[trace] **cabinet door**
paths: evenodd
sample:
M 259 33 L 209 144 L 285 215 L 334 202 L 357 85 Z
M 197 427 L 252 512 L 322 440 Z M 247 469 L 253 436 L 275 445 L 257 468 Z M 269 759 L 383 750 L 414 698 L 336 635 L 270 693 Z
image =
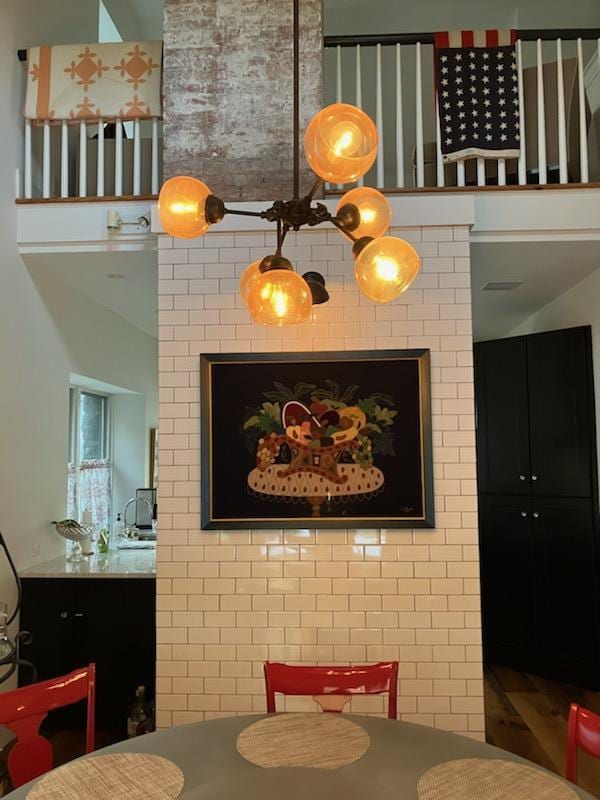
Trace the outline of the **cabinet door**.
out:
M 530 500 L 519 496 L 499 497 L 489 495 L 480 497 L 480 538 L 483 626 L 487 660 L 510 665 L 518 669 L 534 670 L 536 658 L 535 637 L 535 602 L 533 533 Z
M 526 494 L 530 492 L 529 431 L 526 344 L 524 336 L 508 339 L 475 344 L 475 381 L 477 416 L 478 473 L 479 491 L 483 493 L 512 494 Z
M 552 678 L 597 689 L 600 684 L 600 645 L 599 641 L 597 551 L 594 528 L 593 505 L 591 500 L 559 498 L 538 498 L 533 500 L 532 516 L 536 555 L 536 594 L 540 611 L 538 618 L 538 634 L 540 653 L 540 671 Z
M 527 338 L 529 378 L 532 490 L 534 494 L 547 496 L 551 495 L 589 497 L 592 492 L 592 475 L 595 468 L 595 432 L 590 333 L 590 328 L 574 328 L 566 330 L 534 335 Z
M 97 670 L 97 715 L 99 725 L 120 731 L 125 737 L 128 705 L 134 700 L 137 685 L 147 686 L 149 696 L 153 694 L 155 679 L 155 579 L 137 579 L 97 578 L 77 582 L 75 610 L 76 634 L 85 653 L 85 662 L 95 662 Z

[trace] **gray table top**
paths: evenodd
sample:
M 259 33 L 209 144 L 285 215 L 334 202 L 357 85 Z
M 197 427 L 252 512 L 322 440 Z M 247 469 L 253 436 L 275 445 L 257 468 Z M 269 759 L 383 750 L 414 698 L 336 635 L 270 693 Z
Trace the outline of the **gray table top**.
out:
M 348 715 L 350 719 L 364 727 L 372 740 L 369 749 L 361 760 L 332 771 L 303 768 L 285 768 L 263 769 L 248 762 L 237 753 L 236 742 L 239 733 L 262 716 L 249 715 L 208 721 L 174 728 L 122 742 L 97 752 L 137 752 L 161 755 L 175 762 L 185 774 L 185 785 L 180 800 L 227 800 L 239 797 L 249 800 L 283 797 L 287 800 L 332 800 L 337 797 L 352 800 L 417 800 L 417 784 L 420 777 L 429 769 L 439 763 L 458 758 L 480 758 L 503 759 L 534 765 L 505 751 L 464 737 L 418 725 L 373 717 Z M 29 784 L 8 795 L 13 800 L 22 800 L 33 783 Z M 578 798 L 594 800 L 589 794 L 573 786 Z

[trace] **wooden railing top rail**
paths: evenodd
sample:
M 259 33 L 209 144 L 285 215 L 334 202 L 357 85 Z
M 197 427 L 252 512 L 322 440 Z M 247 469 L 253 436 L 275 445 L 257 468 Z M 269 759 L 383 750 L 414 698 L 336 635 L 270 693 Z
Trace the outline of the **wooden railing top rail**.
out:
M 324 44 L 326 48 L 335 47 L 374 46 L 378 44 L 385 45 L 399 45 L 434 44 L 434 33 L 428 32 L 426 33 L 373 34 L 353 35 L 332 35 L 324 37 Z M 569 29 L 517 29 L 516 34 L 518 40 L 525 41 L 547 40 L 554 41 L 560 39 L 564 41 L 573 41 L 578 39 L 587 40 L 600 39 L 600 28 L 573 28 Z

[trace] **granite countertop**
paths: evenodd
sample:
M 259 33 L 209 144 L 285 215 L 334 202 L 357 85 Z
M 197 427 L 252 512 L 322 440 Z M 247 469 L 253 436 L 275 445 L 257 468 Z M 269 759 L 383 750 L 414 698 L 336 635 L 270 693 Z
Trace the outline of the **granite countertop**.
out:
M 66 555 L 39 564 L 21 571 L 20 575 L 22 579 L 33 578 L 152 578 L 156 575 L 156 549 L 126 550 L 119 550 L 115 549 L 104 555 L 97 554 L 85 558 L 79 563 L 68 563 Z

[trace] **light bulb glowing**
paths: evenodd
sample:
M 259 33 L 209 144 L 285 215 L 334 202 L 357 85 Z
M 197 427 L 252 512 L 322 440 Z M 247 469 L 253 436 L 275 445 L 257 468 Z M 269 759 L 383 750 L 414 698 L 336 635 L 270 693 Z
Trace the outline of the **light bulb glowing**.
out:
M 313 117 L 306 130 L 304 142 L 306 155 L 312 169 L 323 180 L 336 183 L 354 182 L 368 171 L 374 162 L 377 154 L 378 136 L 375 124 L 366 113 L 354 106 L 343 103 L 336 103 L 324 108 Z
M 201 181 L 195 178 L 187 176 L 179 176 L 167 180 L 162 186 L 158 200 L 158 212 L 163 227 L 168 234 L 180 238 L 194 238 L 203 235 L 211 225 L 206 218 L 206 200 L 211 194 L 210 189 Z
M 274 268 L 260 274 L 258 278 L 252 283 L 248 297 L 248 304 L 252 317 L 256 323 L 280 325 L 296 324 L 307 321 L 310 317 L 312 306 L 312 296 L 307 282 L 297 273 L 289 269 Z
M 396 298 L 411 285 L 420 270 L 420 258 L 412 246 L 407 242 L 399 238 L 387 236 L 374 239 L 365 246 L 357 255 L 355 265 L 355 276 L 360 289 L 368 297 L 376 302 L 388 302 Z
M 368 187 L 356 187 L 341 197 L 337 206 L 336 214 L 345 206 L 352 204 L 358 209 L 360 220 L 359 226 L 351 231 L 356 238 L 367 236 L 375 238 L 384 234 L 391 224 L 391 208 L 385 196 L 375 189 Z
M 376 275 L 379 280 L 388 282 L 397 281 L 399 275 L 400 267 L 398 263 L 391 259 L 379 256 L 374 257 L 374 264 Z

